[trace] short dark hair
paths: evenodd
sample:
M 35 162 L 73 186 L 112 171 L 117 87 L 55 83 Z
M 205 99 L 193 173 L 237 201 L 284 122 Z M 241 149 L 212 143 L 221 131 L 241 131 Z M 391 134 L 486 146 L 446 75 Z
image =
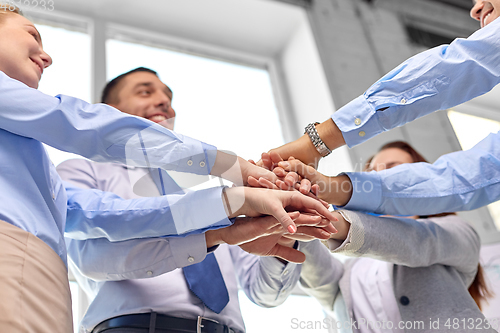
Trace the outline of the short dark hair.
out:
M 101 103 L 109 104 L 112 103 L 119 103 L 118 97 L 119 89 L 117 89 L 121 81 L 127 76 L 133 73 L 138 72 L 147 72 L 158 76 L 157 72 L 145 67 L 139 67 L 134 69 L 120 75 L 116 77 L 107 83 L 102 92 L 101 99 Z

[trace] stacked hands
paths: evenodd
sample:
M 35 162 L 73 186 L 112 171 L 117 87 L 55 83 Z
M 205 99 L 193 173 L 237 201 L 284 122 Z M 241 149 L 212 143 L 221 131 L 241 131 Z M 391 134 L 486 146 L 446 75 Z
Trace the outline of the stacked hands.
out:
M 328 211 L 329 203 L 319 197 L 325 187 L 328 178 L 300 161 L 291 157 L 284 162 L 278 153 L 262 153 L 262 159 L 257 163 L 250 161 L 246 161 L 238 157 L 236 164 L 241 178 L 237 179 L 236 185 L 245 185 L 224 189 L 223 193 L 226 212 L 229 218 L 237 217 L 233 225 L 229 227 L 206 232 L 207 248 L 223 243 L 240 246 L 244 250 L 250 253 L 261 256 L 274 256 L 286 261 L 300 263 L 305 261 L 305 255 L 295 248 L 296 241 L 310 241 L 314 239 L 326 240 L 330 238 L 345 239 L 349 229 L 349 225 L 339 213 Z M 224 173 L 218 171 L 224 178 L 234 180 L 227 176 L 231 172 L 225 169 Z

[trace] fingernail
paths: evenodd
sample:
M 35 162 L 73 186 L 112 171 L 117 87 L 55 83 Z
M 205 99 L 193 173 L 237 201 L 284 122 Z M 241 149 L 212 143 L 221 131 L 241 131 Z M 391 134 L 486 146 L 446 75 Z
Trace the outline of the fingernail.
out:
M 287 228 L 288 232 L 292 234 L 296 232 L 297 230 L 295 226 L 293 225 L 289 225 Z
M 280 162 L 279 165 L 284 168 L 286 168 L 290 167 L 290 163 L 283 161 L 284 162 Z
M 330 237 L 331 233 L 330 233 L 326 231 L 322 230 L 321 232 L 324 237 Z

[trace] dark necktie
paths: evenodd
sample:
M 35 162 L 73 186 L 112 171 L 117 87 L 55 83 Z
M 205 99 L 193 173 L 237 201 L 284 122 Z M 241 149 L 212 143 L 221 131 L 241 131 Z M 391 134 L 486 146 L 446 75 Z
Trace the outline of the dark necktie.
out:
M 227 289 L 217 261 L 213 253 L 209 253 L 202 262 L 192 265 L 183 268 L 184 275 L 188 283 L 190 290 L 211 310 L 216 313 L 220 313 L 222 311 L 229 301 L 229 297 Z

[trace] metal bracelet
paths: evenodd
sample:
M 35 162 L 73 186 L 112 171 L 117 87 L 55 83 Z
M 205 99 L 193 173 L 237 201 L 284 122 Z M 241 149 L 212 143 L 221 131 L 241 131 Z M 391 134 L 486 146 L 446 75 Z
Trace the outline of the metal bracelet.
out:
M 309 123 L 305 128 L 305 132 L 303 133 L 307 133 L 312 142 L 316 149 L 322 157 L 328 156 L 332 151 L 331 151 L 321 139 L 315 127 L 315 126 L 320 123 Z

